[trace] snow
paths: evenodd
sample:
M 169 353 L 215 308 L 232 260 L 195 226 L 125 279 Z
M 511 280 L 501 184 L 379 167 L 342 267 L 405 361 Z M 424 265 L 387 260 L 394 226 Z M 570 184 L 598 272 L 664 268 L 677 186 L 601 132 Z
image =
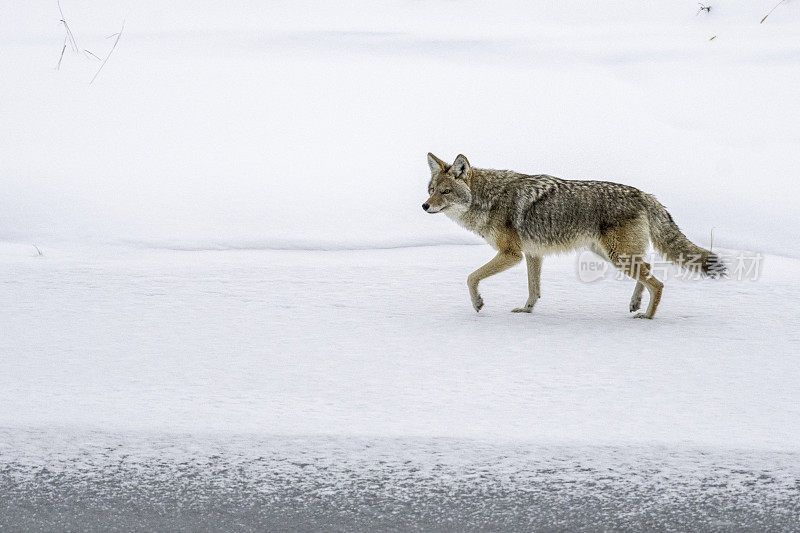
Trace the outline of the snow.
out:
M 493 255 L 482 245 L 354 251 L 222 251 L 194 252 L 106 249 L 99 255 L 45 248 L 43 257 L 13 254 L 2 263 L 0 317 L 5 329 L 0 345 L 5 361 L 0 383 L 0 426 L 203 432 L 226 431 L 294 435 L 311 434 L 471 438 L 591 444 L 651 443 L 795 450 L 800 437 L 800 362 L 797 358 L 796 300 L 792 291 L 798 260 L 767 256 L 762 278 L 756 281 L 668 280 L 656 321 L 632 320 L 627 308 L 634 282 L 608 279 L 582 284 L 572 255 L 545 260 L 541 298 L 532 316 L 509 313 L 528 297 L 523 266 L 481 284 L 486 306 L 479 315 L 470 308 L 465 275 Z
M 796 84 L 800 11 L 789 1 L 758 25 L 773 1 L 728 2 L 698 16 L 696 1 L 531 4 L 526 2 L 435 4 L 351 2 L 346 8 L 293 2 L 241 3 L 238 10 L 206 2 L 166 7 L 160 2 L 93 2 L 73 0 L 61 4 L 81 46 L 102 56 L 125 19 L 125 34 L 94 85 L 88 86 L 98 61 L 66 53 L 60 71 L 55 70 L 64 35 L 55 6 L 45 3 L 0 7 L 1 69 L 14 73 L 0 87 L 4 119 L 0 125 L 0 175 L 5 193 L 0 201 L 0 239 L 18 242 L 51 241 L 142 244 L 185 249 L 248 248 L 353 248 L 478 242 L 447 221 L 426 219 L 417 207 L 425 200 L 428 150 L 448 160 L 463 151 L 475 166 L 628 183 L 660 197 L 692 239 L 707 244 L 712 226 L 718 246 L 799 256 L 794 234 L 800 225 L 796 196 L 796 170 L 799 165 Z
M 255 491 L 286 482 L 324 493 L 325 477 L 283 468 L 304 461 L 339 481 L 386 487 L 377 499 L 392 502 L 408 483 L 420 487 L 409 505 L 433 501 L 466 529 L 482 523 L 455 513 L 461 499 L 436 500 L 440 484 L 459 495 L 494 494 L 498 519 L 482 526 L 586 529 L 604 515 L 610 528 L 689 529 L 735 524 L 777 530 L 785 523 L 759 521 L 797 511 L 796 462 L 800 440 L 800 345 L 796 273 L 800 265 L 797 171 L 799 167 L 800 4 L 787 0 L 759 25 L 776 0 L 713 2 L 707 14 L 693 1 L 531 2 L 355 2 L 186 3 L 61 0 L 63 12 L 81 47 L 104 58 L 125 21 L 120 43 L 92 85 L 99 61 L 67 51 L 56 69 L 65 34 L 56 3 L 0 4 L 0 166 L 0 493 L 15 495 L 6 508 L 31 505 L 25 494 L 74 495 L 69 486 L 103 475 L 165 495 L 164 468 L 188 468 L 202 485 L 205 459 L 219 467 L 211 477 L 224 486 L 226 469 L 242 468 Z M 764 258 L 756 280 L 679 280 L 671 269 L 655 321 L 632 320 L 627 310 L 633 282 L 610 279 L 582 282 L 575 253 L 544 260 L 542 297 L 531 316 L 509 313 L 527 298 L 524 265 L 481 283 L 486 307 L 477 315 L 469 305 L 465 276 L 493 256 L 487 246 L 446 218 L 426 215 L 427 151 L 449 160 L 464 152 L 474 166 L 628 183 L 658 196 L 693 242 L 721 252 Z M 607 469 L 618 471 L 608 501 L 590 491 L 583 512 L 559 523 L 557 510 L 578 505 L 564 485 L 592 486 Z M 293 505 L 341 505 L 292 493 Z M 663 493 L 676 495 L 681 504 L 647 507 Z M 66 529 L 42 510 L 40 529 Z M 728 491 L 708 499 L 711 484 L 732 481 Z M 542 514 L 508 517 L 506 510 L 543 509 Z M 647 484 L 653 468 L 664 476 L 664 485 Z M 110 488 L 99 499 L 122 509 Z M 149 529 L 174 529 L 176 524 L 154 521 Z M 408 475 L 400 458 L 426 474 Z M 256 456 L 266 449 L 275 453 L 262 465 Z

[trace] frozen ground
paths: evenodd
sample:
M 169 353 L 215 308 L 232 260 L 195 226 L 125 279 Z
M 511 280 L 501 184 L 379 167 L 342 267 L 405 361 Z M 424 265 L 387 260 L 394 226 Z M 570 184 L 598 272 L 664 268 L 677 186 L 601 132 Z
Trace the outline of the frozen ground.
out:
M 633 320 L 626 309 L 633 283 L 610 279 L 585 284 L 577 278 L 574 256 L 554 258 L 544 264 L 542 299 L 531 316 L 508 312 L 525 298 L 525 274 L 521 267 L 483 283 L 486 308 L 478 315 L 470 307 L 464 281 L 467 273 L 492 254 L 486 246 L 444 246 L 368 251 L 241 251 L 185 252 L 122 248 L 46 249 L 40 258 L 32 247 L 5 246 L 0 277 L 0 349 L 4 370 L 0 376 L 0 479 L 6 524 L 57 528 L 65 523 L 97 528 L 241 528 L 422 529 L 593 528 L 790 530 L 797 525 L 800 475 L 800 368 L 794 274 L 798 260 L 766 256 L 759 281 L 668 281 L 656 321 Z

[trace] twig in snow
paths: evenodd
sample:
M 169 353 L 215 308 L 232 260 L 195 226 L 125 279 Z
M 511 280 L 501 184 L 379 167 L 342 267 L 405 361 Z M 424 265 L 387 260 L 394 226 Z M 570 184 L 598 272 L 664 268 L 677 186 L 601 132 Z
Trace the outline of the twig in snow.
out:
M 713 226 L 711 229 L 710 246 L 709 251 L 713 251 L 713 228 L 714 230 Z
M 710 13 L 711 9 L 711 6 L 707 6 L 699 2 L 698 3 L 700 6 L 696 14 L 696 16 L 700 14 L 701 12 L 705 11 L 706 13 Z
M 90 51 L 85 49 L 84 48 L 84 52 L 90 55 L 98 60 L 102 61 L 103 60 L 96 55 Z
M 108 60 L 115 49 L 119 41 L 124 30 L 125 21 L 123 20 L 122 26 L 120 32 L 116 33 L 116 38 L 112 47 L 108 54 L 102 62 L 98 70 L 90 82 L 90 86 L 93 83 L 102 70 Z
M 708 40 L 711 41 L 713 40 L 716 39 L 717 36 L 715 36 L 717 35 L 713 36 Z
M 56 70 L 60 70 L 60 66 L 67 46 L 67 36 L 65 36 L 64 41 L 64 42 L 60 56 L 58 62 Z
M 61 21 L 64 26 L 66 34 L 69 39 L 72 48 L 73 48 L 74 52 L 79 53 L 79 48 L 72 32 L 69 27 L 60 4 L 60 0 L 57 0 L 58 7 L 61 15 Z
M 779 6 L 787 0 L 781 0 L 761 19 L 760 23 L 763 23 L 770 14 Z
M 41 250 L 36 244 L 32 244 L 32 245 L 36 250 L 39 257 L 43 256 L 43 254 Z

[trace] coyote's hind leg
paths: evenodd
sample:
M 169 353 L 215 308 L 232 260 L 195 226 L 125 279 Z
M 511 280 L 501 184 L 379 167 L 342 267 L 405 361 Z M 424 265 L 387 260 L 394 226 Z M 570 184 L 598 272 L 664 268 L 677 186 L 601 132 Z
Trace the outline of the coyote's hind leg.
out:
M 650 297 L 647 310 L 643 313 L 634 314 L 635 318 L 643 318 L 652 319 L 660 302 L 663 288 L 663 283 L 659 280 L 650 274 L 651 266 L 645 262 L 641 262 L 638 274 L 638 281 L 646 287 L 650 293 Z
M 632 296 L 630 308 L 633 312 L 635 304 L 640 306 L 643 287 L 648 290 L 650 297 L 647 309 L 644 313 L 639 313 L 634 317 L 653 319 L 660 301 L 663 288 L 663 283 L 651 275 L 651 265 L 643 260 L 649 240 L 646 225 L 638 221 L 635 221 L 626 226 L 618 227 L 606 232 L 600 242 L 605 253 L 611 262 L 628 276 L 637 281 L 637 285 Z
M 663 287 L 663 283 L 656 278 L 652 276 L 650 264 L 639 259 L 619 259 L 615 257 L 613 261 L 616 266 L 621 269 L 624 273 L 638 282 L 633 297 L 636 298 L 638 293 L 638 299 L 640 304 L 642 290 L 638 289 L 641 285 L 648 290 L 650 297 L 647 309 L 644 313 L 637 313 L 634 318 L 643 318 L 652 319 L 660 302 Z M 633 298 L 631 304 L 631 311 L 633 311 Z
M 641 302 L 642 296 L 645 286 L 642 282 L 637 281 L 636 285 L 631 298 L 630 305 L 630 312 L 637 311 L 641 306 Z

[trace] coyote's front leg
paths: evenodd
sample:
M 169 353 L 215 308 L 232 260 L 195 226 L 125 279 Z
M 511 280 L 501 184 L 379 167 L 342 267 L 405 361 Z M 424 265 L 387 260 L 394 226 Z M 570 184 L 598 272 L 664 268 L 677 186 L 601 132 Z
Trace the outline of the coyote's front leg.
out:
M 541 296 L 540 279 L 541 269 L 543 260 L 542 256 L 532 255 L 526 253 L 525 255 L 527 266 L 529 295 L 528 299 L 523 307 L 516 308 L 511 312 L 520 313 L 531 313 L 535 304 Z
M 484 279 L 491 276 L 504 271 L 519 263 L 523 255 L 519 252 L 499 252 L 493 259 L 469 275 L 467 282 L 473 307 L 474 307 L 477 313 L 483 306 L 483 300 L 479 293 L 478 288 L 479 282 Z

